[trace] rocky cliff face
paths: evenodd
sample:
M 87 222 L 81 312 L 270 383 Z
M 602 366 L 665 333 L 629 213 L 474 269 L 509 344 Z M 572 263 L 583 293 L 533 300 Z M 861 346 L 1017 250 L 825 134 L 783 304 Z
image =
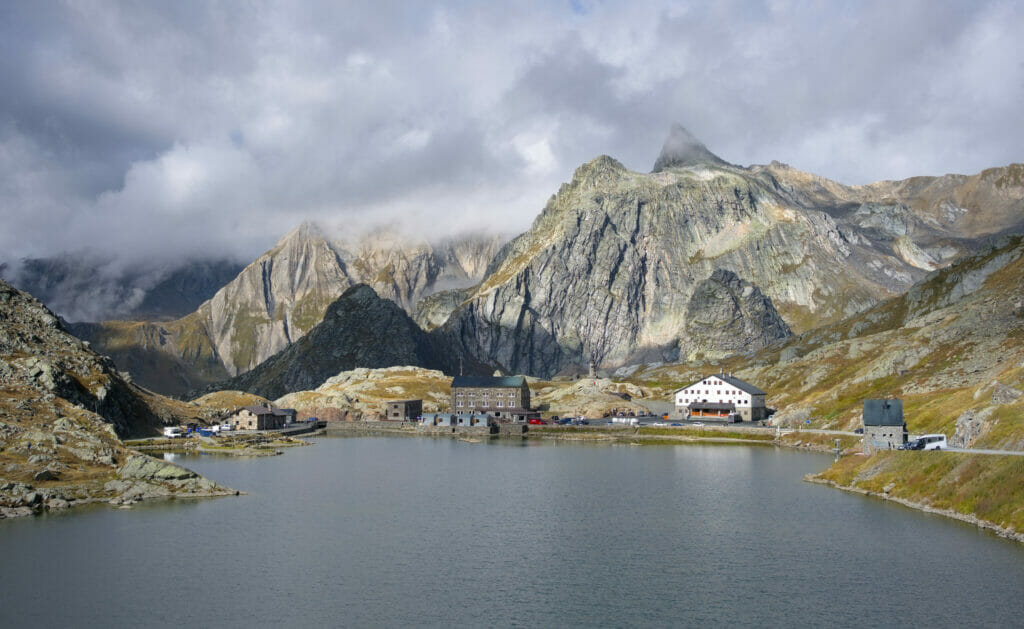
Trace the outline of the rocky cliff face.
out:
M 697 284 L 687 306 L 685 332 L 681 337 L 680 356 L 690 360 L 697 358 L 717 358 L 737 354 L 751 354 L 776 341 L 792 336 L 791 330 L 775 309 L 771 301 L 756 287 L 738 277 L 735 273 L 719 268 L 707 279 Z
M 125 496 L 216 495 L 235 493 L 181 468 L 147 458 L 124 447 L 118 436 L 154 434 L 161 425 L 200 418 L 201 409 L 158 396 L 137 387 L 115 369 L 109 358 L 98 355 L 66 331 L 56 316 L 35 299 L 0 280 L 0 518 L 29 514 L 44 509 L 62 509 L 79 502 L 120 498 Z
M 378 368 L 397 366 L 414 366 L 458 373 L 460 355 L 443 345 L 443 339 L 430 337 L 417 326 L 408 315 L 392 301 L 380 298 L 369 286 L 360 284 L 350 288 L 327 309 L 322 321 L 300 339 L 250 371 L 217 386 L 221 388 L 246 391 L 270 398 L 278 398 L 288 393 L 315 389 L 329 378 L 341 372 L 359 367 Z M 463 367 L 468 373 L 488 370 L 468 359 Z
M 469 236 L 433 244 L 380 232 L 366 236 L 353 243 L 331 239 L 313 224 L 303 224 L 243 271 L 194 312 L 178 320 L 160 323 L 134 323 L 112 322 L 74 327 L 75 332 L 112 355 L 121 367 L 133 370 L 140 382 L 162 392 L 180 394 L 224 378 L 244 373 L 298 340 L 321 321 L 328 306 L 353 284 L 364 283 L 411 313 L 420 299 L 438 290 L 467 286 L 477 282 L 502 241 L 498 236 Z
M 696 287 L 719 269 L 729 270 L 760 289 L 796 330 L 803 330 L 847 316 L 903 291 L 929 271 L 982 244 L 963 237 L 966 224 L 987 226 L 969 234 L 978 238 L 1013 227 L 1024 192 L 1011 166 L 999 177 L 986 175 L 991 191 L 970 198 L 1004 197 L 1003 210 L 956 205 L 970 196 L 951 182 L 887 184 L 850 188 L 776 164 L 746 169 L 726 164 L 684 132 L 674 131 L 652 174 L 633 173 L 607 156 L 582 165 L 546 206 L 529 231 L 502 249 L 485 279 L 437 332 L 483 360 L 493 362 L 507 372 L 551 375 L 571 365 L 585 365 L 592 356 L 603 366 L 613 366 L 656 354 L 674 361 L 685 346 L 687 355 L 716 352 L 688 321 L 690 315 L 703 311 L 699 303 L 691 307 Z

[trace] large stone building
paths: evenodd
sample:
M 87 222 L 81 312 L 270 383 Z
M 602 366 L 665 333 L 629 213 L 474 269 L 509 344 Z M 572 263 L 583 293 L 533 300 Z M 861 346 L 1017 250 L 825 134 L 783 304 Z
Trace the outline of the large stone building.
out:
M 894 398 L 890 399 L 864 399 L 863 416 L 864 430 L 863 443 L 865 448 L 878 449 L 895 449 L 907 442 L 908 435 L 903 413 L 902 400 Z
M 249 406 L 237 409 L 228 415 L 225 420 L 230 423 L 235 430 L 263 430 L 280 428 L 295 421 L 296 413 L 295 409 L 279 409 L 268 404 Z
M 451 408 L 454 413 L 477 412 L 484 412 L 498 419 L 505 420 L 513 420 L 519 417 L 524 417 L 530 408 L 530 391 L 525 378 L 521 376 L 501 377 L 459 376 L 454 378 L 451 384 Z
M 677 412 L 692 419 L 707 419 L 721 421 L 760 421 L 767 418 L 766 392 L 744 381 L 727 374 L 718 374 L 706 377 L 700 381 L 675 391 L 674 397 Z

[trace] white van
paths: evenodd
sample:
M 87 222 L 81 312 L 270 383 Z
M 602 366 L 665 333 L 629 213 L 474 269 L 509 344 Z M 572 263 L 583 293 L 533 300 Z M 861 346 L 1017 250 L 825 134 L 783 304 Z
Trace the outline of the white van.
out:
M 174 438 L 183 437 L 184 433 L 180 427 L 165 427 L 163 430 L 163 436 L 169 438 Z
M 948 448 L 947 440 L 945 434 L 928 434 L 919 437 L 908 443 L 907 449 L 920 450 L 943 450 Z

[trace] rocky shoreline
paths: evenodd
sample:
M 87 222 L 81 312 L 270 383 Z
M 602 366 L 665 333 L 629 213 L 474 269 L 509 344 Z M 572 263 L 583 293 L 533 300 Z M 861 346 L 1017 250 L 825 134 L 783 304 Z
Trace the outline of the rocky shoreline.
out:
M 126 462 L 108 479 L 92 479 L 81 482 L 60 483 L 52 481 L 43 481 L 38 484 L 23 482 L 6 482 L 0 485 L 0 519 L 29 516 L 49 511 L 62 511 L 72 507 L 103 502 L 119 507 L 126 507 L 145 500 L 162 499 L 200 498 L 239 495 L 245 493 L 219 484 L 183 467 L 153 458 L 131 450 Z
M 803 478 L 808 482 L 827 486 L 844 491 L 877 498 L 888 501 L 895 502 L 909 508 L 958 520 L 992 532 L 1001 537 L 1024 544 L 1024 534 L 969 514 L 965 514 L 949 509 L 936 508 L 920 502 L 892 496 L 886 491 L 879 492 L 852 486 L 843 485 L 827 479 L 821 478 L 816 475 L 810 474 Z

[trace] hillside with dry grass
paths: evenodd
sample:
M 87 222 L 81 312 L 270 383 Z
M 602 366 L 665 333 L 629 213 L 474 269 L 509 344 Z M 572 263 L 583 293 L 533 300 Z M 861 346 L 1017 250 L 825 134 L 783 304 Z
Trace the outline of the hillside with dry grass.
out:
M 658 396 L 665 396 L 705 374 L 720 371 L 731 372 L 769 392 L 768 403 L 779 410 L 775 421 L 784 425 L 803 424 L 808 418 L 814 427 L 851 430 L 860 425 L 864 398 L 902 397 L 908 428 L 913 433 L 940 432 L 956 437 L 962 446 L 1024 450 L 1024 335 L 1024 247 L 1021 237 L 1012 237 L 983 253 L 962 259 L 947 269 L 933 273 L 903 295 L 845 320 L 803 334 L 752 356 L 688 365 L 643 365 L 632 370 L 628 380 Z

